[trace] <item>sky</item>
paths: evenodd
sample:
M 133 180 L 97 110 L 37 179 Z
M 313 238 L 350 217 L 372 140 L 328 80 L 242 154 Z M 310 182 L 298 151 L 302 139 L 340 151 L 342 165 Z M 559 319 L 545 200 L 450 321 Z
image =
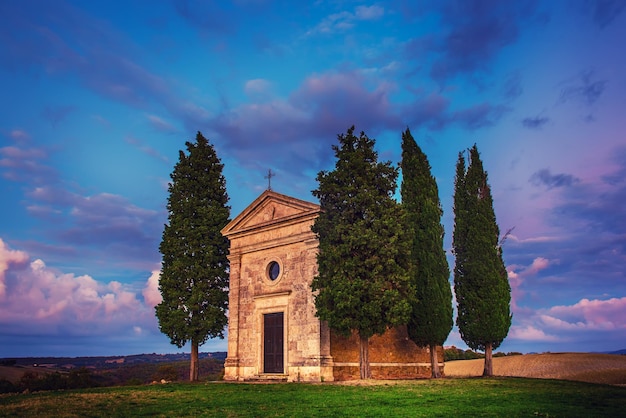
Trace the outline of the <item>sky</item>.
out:
M 319 1 L 303 2 L 260 0 L 204 1 L 197 0 L 145 1 L 22 0 L 0 2 L 0 164 L 0 357 L 121 355 L 183 352 L 159 331 L 153 307 L 159 303 L 160 240 L 166 217 L 167 184 L 180 152 L 199 130 L 213 144 L 223 164 L 233 218 L 267 188 L 266 172 L 273 170 L 272 190 L 315 203 L 316 173 L 334 168 L 333 144 L 352 124 L 375 140 L 380 161 L 401 162 L 401 132 L 408 127 L 428 157 L 439 188 L 450 268 L 455 164 L 459 153 L 477 143 L 491 186 L 500 233 L 511 230 L 502 247 L 512 291 L 512 327 L 498 351 L 511 352 L 613 351 L 626 348 L 626 37 L 626 0 L 498 1 Z M 226 340 L 215 339 L 200 347 L 201 351 L 226 351 Z M 445 345 L 467 348 L 455 326 Z

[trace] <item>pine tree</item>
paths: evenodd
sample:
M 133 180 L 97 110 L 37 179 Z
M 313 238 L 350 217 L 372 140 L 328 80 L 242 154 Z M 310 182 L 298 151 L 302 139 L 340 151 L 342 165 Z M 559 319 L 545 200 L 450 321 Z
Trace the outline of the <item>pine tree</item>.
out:
M 190 381 L 198 380 L 198 347 L 211 338 L 224 338 L 223 332 L 227 323 L 228 287 L 228 240 L 219 232 L 229 221 L 230 209 L 227 205 L 228 197 L 222 171 L 223 167 L 212 146 L 198 131 L 195 143 L 185 142 L 189 154 L 179 151 L 179 161 L 172 172 L 167 205 L 169 223 L 165 225 L 160 250 L 162 257 L 162 267 L 159 285 L 163 300 L 155 309 L 161 331 L 170 338 L 171 343 L 181 348 L 189 341 L 191 346 Z
M 456 172 L 454 203 L 455 225 L 453 237 L 453 246 L 456 259 L 454 273 L 455 293 L 457 301 L 457 323 L 462 338 L 471 349 L 485 351 L 484 376 L 493 376 L 492 351 L 500 345 L 508 333 L 512 318 L 510 311 L 510 288 L 499 242 L 499 229 L 496 221 L 491 193 L 477 147 L 475 144 L 470 150 L 470 163 L 466 172 L 464 155 L 460 152 Z
M 318 317 L 328 322 L 330 328 L 343 335 L 347 336 L 356 331 L 359 337 L 360 353 L 360 370 L 362 379 L 370 377 L 368 350 L 370 336 L 384 333 L 388 327 L 406 323 L 411 308 L 407 300 L 408 284 L 406 246 L 403 235 L 402 208 L 392 197 L 395 191 L 398 171 L 390 162 L 378 162 L 378 156 L 374 149 L 375 140 L 368 138 L 364 132 L 356 137 L 352 126 L 345 134 L 338 135 L 339 146 L 332 146 L 337 160 L 333 171 L 320 171 L 317 177 L 319 187 L 312 192 L 320 201 L 322 211 L 312 228 L 319 240 L 318 275 L 313 279 L 312 288 L 316 292 L 315 303 Z
M 453 326 L 452 295 L 449 282 L 450 273 L 443 245 L 444 229 L 440 222 L 443 212 L 441 208 L 436 181 L 431 174 L 431 167 L 426 156 L 417 144 L 408 129 L 402 135 L 402 173 L 401 196 L 406 215 L 406 229 L 409 233 L 410 251 L 410 278 L 415 293 L 412 299 L 412 313 L 407 327 L 409 336 L 418 346 L 430 348 L 432 377 L 437 378 L 441 377 L 437 355 L 437 346 L 443 345 Z

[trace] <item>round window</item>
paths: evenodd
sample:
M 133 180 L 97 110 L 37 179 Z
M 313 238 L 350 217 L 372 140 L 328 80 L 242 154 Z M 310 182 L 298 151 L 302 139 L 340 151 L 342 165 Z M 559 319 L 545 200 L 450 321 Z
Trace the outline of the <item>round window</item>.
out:
M 280 267 L 278 263 L 279 262 L 273 261 L 269 263 L 267 272 L 268 272 L 269 279 L 273 281 L 275 280 L 279 277 L 280 273 Z

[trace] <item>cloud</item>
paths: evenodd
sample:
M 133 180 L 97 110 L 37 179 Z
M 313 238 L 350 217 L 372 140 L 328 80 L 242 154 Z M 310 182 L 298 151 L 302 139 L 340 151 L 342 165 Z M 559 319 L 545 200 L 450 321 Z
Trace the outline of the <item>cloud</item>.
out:
M 599 351 L 606 350 L 610 347 L 621 347 L 625 342 L 623 337 L 626 326 L 621 319 L 626 315 L 626 297 L 621 298 L 601 299 L 582 299 L 573 305 L 559 305 L 544 309 L 532 310 L 528 309 L 518 312 L 514 317 L 514 322 L 506 338 L 534 344 L 528 346 L 535 352 L 538 343 L 550 343 L 551 350 L 558 349 L 560 344 L 576 341 L 578 342 L 577 351 Z
M 609 331 L 626 330 L 626 324 L 623 320 L 626 316 L 626 297 L 612 298 L 607 300 L 589 299 L 582 299 L 574 305 L 555 306 L 543 312 L 540 317 L 546 326 L 553 329 L 558 329 L 580 331 L 590 330 L 595 331 Z
M 130 136 L 126 136 L 124 140 L 135 147 L 143 153 L 160 161 L 164 162 L 169 163 L 169 159 L 165 156 L 160 153 L 154 148 L 145 144 L 140 140 L 136 138 Z
M 233 12 L 232 7 L 225 2 L 210 2 L 199 0 L 174 0 L 174 4 L 176 11 L 180 17 L 195 27 L 204 31 L 211 33 L 231 35 L 236 32 L 238 25 L 237 13 Z
M 6 291 L 5 274 L 8 269 L 10 265 L 19 265 L 24 263 L 28 260 L 28 256 L 25 252 L 14 250 L 10 250 L 3 240 L 0 237 L 0 302 L 6 295 Z
M 13 17 L 6 21 L 2 32 L 3 44 L 9 46 L 0 50 L 0 65 L 14 72 L 32 71 L 36 73 L 43 72 L 49 77 L 70 75 L 75 77 L 84 86 L 104 97 L 118 101 L 134 107 L 145 108 L 155 101 L 164 102 L 174 101 L 171 95 L 168 84 L 163 78 L 148 71 L 139 64 L 138 60 L 141 54 L 134 45 L 111 28 L 108 23 L 98 19 L 64 2 L 39 2 L 36 7 L 39 13 L 33 13 L 28 2 L 13 2 L 1 5 L 6 9 L 5 15 Z M 73 108 L 70 106 L 48 107 L 42 114 L 54 124 L 63 119 Z
M 4 296 L 0 296 L 0 356 L 35 356 L 126 355 L 136 353 L 165 352 L 176 352 L 180 350 L 169 344 L 167 337 L 160 333 L 153 307 L 161 301 L 158 289 L 159 270 L 153 271 L 149 278 L 138 278 L 134 283 L 124 284 L 116 280 L 101 281 L 88 274 L 79 275 L 62 271 L 47 265 L 41 258 L 32 259 L 26 251 L 11 249 L 0 237 L 0 283 L 4 284 Z M 210 340 L 202 347 L 209 351 L 223 351 L 227 348 L 222 340 Z M 13 348 L 19 347 L 19 352 Z
M 30 140 L 30 135 L 26 132 L 20 129 L 15 129 L 9 132 L 9 137 L 10 137 L 17 142 L 23 142 L 29 140 Z
M 491 64 L 502 49 L 516 41 L 522 24 L 533 16 L 535 12 L 534 2 L 517 2 L 513 5 L 495 0 L 481 0 L 472 2 L 460 1 L 454 1 L 442 4 L 440 12 L 441 20 L 441 29 L 448 31 L 442 40 L 432 44 L 431 51 L 436 54 L 430 73 L 431 77 L 436 81 L 442 84 L 458 75 L 471 74 L 478 72 L 488 72 Z
M 33 216 L 40 217 L 49 222 L 47 233 L 54 242 L 61 247 L 80 248 L 83 257 L 88 257 L 92 263 L 100 263 L 105 268 L 128 266 L 145 269 L 151 268 L 158 258 L 157 249 L 165 214 L 152 210 L 140 208 L 119 195 L 104 193 L 85 196 L 54 186 L 43 186 L 32 189 L 26 195 L 30 203 L 28 209 Z
M 452 113 L 450 120 L 458 124 L 462 127 L 469 130 L 474 130 L 495 125 L 504 115 L 510 111 L 509 107 L 502 105 L 494 105 L 484 102 Z
M 525 266 L 511 265 L 507 267 L 507 273 L 509 282 L 511 287 L 512 305 L 512 309 L 514 313 L 520 312 L 524 310 L 524 308 L 520 307 L 520 302 L 527 292 L 524 288 L 524 283 L 527 278 L 538 275 L 537 274 L 541 271 L 549 267 L 550 261 L 543 257 L 536 257 L 529 266 Z
M 545 186 L 549 190 L 555 188 L 566 187 L 570 187 L 581 180 L 570 174 L 558 173 L 560 174 L 552 174 L 549 169 L 542 169 L 532 174 L 529 180 L 532 185 L 539 186 Z
M 354 14 L 357 20 L 375 20 L 381 18 L 384 14 L 384 8 L 377 5 L 370 6 L 357 6 Z
M 572 101 L 580 102 L 587 106 L 591 106 L 597 102 L 603 93 L 608 83 L 608 80 L 596 80 L 595 77 L 594 71 L 586 71 L 580 75 L 578 80 L 566 83 L 569 84 L 562 89 L 559 101 L 561 103 Z
M 310 36 L 318 34 L 329 35 L 340 32 L 344 32 L 353 28 L 358 21 L 369 21 L 381 18 L 384 14 L 384 8 L 376 5 L 370 6 L 357 6 L 353 12 L 343 11 L 332 14 L 326 17 L 312 29 L 306 32 L 305 36 Z
M 171 124 L 160 117 L 155 115 L 150 114 L 146 116 L 149 121 L 154 128 L 158 131 L 165 133 L 175 133 L 179 130 Z
M 402 111 L 403 119 L 407 121 L 414 129 L 423 125 L 435 130 L 442 130 L 449 122 L 446 116 L 446 112 L 450 104 L 450 100 L 441 94 L 433 93 L 423 98 L 419 99 L 408 105 Z
M 10 181 L 23 182 L 33 184 L 40 184 L 50 181 L 55 178 L 57 174 L 55 170 L 41 162 L 48 157 L 47 152 L 42 148 L 28 148 L 21 146 L 7 146 L 0 148 L 0 167 L 3 171 L 2 176 Z M 23 134 L 19 130 L 18 140 L 23 138 Z
M 358 72 L 330 72 L 310 76 L 286 99 L 275 99 L 260 103 L 250 103 L 230 108 L 210 120 L 209 126 L 220 138 L 223 145 L 240 161 L 271 161 L 274 169 L 301 176 L 308 170 L 318 170 L 330 157 L 331 145 L 339 132 L 344 132 L 352 124 L 371 135 L 385 129 L 401 129 L 402 123 L 389 100 L 391 86 L 381 83 L 371 88 L 366 87 L 367 80 Z
M 131 286 L 122 284 L 114 280 L 106 283 L 98 281 L 88 275 L 77 276 L 70 273 L 64 273 L 49 267 L 40 259 L 30 260 L 28 254 L 22 251 L 9 250 L 0 238 L 0 264 L 4 278 L 5 296 L 0 298 L 0 334 L 29 335 L 64 335 L 68 337 L 79 335 L 99 335 L 105 337 L 119 333 L 131 335 L 134 327 L 156 331 L 155 320 L 151 307 L 141 303 Z M 150 286 L 150 278 L 145 285 Z
M 154 270 L 148 280 L 145 286 L 142 291 L 142 295 L 147 306 L 154 307 L 159 304 L 162 300 L 162 296 L 159 290 L 160 271 Z
M 508 76 L 508 77 L 505 81 L 502 92 L 505 99 L 511 100 L 515 99 L 520 96 L 523 92 L 522 82 L 522 78 L 519 72 L 515 72 Z
M 271 82 L 265 79 L 252 79 L 247 81 L 246 81 L 245 85 L 244 90 L 247 95 L 251 97 L 256 97 L 260 96 L 263 97 L 269 93 L 271 88 Z
M 587 0 L 586 3 L 587 8 L 591 10 L 593 20 L 600 28 L 604 28 L 613 22 L 622 12 L 626 6 L 626 2 L 623 0 Z
M 543 330 L 539 329 L 532 325 L 520 326 L 513 325 L 511 328 L 507 337 L 512 339 L 528 341 L 537 342 L 556 342 L 560 341 L 560 338 L 554 335 L 546 334 Z
M 546 117 L 536 116 L 538 117 L 528 117 L 523 119 L 522 122 L 522 126 L 529 129 L 540 129 L 550 121 L 550 119 Z

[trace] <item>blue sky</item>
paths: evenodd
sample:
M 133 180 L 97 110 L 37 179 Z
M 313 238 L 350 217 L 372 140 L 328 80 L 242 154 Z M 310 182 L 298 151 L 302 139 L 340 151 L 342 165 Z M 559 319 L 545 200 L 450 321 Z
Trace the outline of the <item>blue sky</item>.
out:
M 153 307 L 158 301 L 159 243 L 166 218 L 167 183 L 180 149 L 200 131 L 213 143 L 224 165 L 233 218 L 267 188 L 266 170 L 274 170 L 273 190 L 312 202 L 316 172 L 334 167 L 332 144 L 352 125 L 376 139 L 380 159 L 399 163 L 402 130 L 408 127 L 430 160 L 444 209 L 445 245 L 450 250 L 453 224 L 452 199 L 457 153 L 477 144 L 489 177 L 501 232 L 514 228 L 503 247 L 512 290 L 513 325 L 500 351 L 606 351 L 626 348 L 626 117 L 626 4 L 625 0 L 380 2 L 334 1 L 299 2 L 262 0 L 204 1 L 32 1 L 0 2 L 0 90 L 0 322 L 0 357 L 38 355 L 115 355 L 179 351 L 158 329 Z M 225 340 L 213 340 L 200 347 L 202 351 L 226 350 Z M 465 347 L 455 327 L 446 344 Z

